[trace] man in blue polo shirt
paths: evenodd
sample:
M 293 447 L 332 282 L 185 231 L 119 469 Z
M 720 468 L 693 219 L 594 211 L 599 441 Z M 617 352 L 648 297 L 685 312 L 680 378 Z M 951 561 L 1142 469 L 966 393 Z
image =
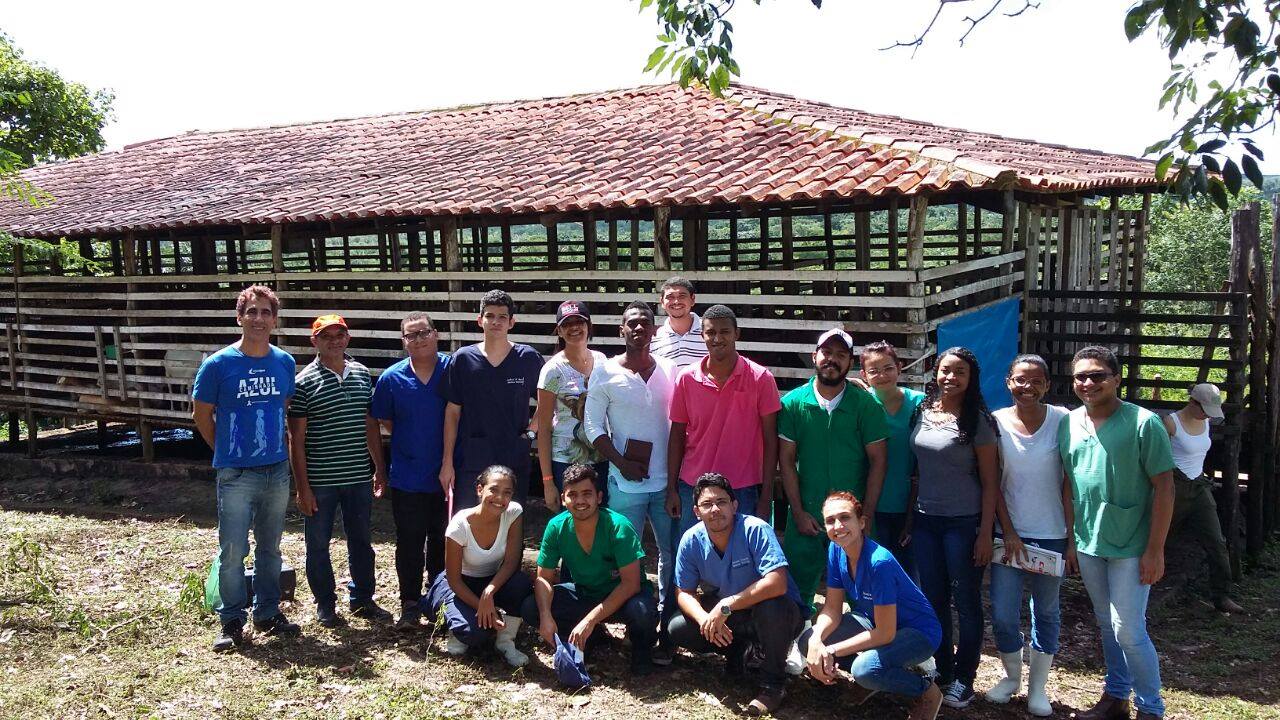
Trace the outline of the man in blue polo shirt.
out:
M 255 629 L 267 635 L 295 635 L 300 626 L 287 620 L 279 609 L 281 556 L 280 543 L 290 492 L 286 408 L 294 390 L 296 364 L 292 356 L 270 343 L 279 312 L 279 300 L 270 288 L 254 284 L 238 294 L 235 319 L 242 330 L 242 339 L 203 360 L 193 382 L 193 421 L 202 438 L 214 449 L 213 465 L 216 470 L 220 567 L 219 580 L 220 602 L 216 609 L 222 629 L 213 646 L 214 652 L 225 652 L 241 646 L 248 602 L 244 570 L 250 528 L 255 536 L 253 619 Z
M 420 603 L 424 586 L 424 566 L 427 572 L 426 585 L 444 569 L 444 535 L 448 520 L 446 497 L 439 480 L 442 463 L 443 431 L 445 404 L 440 388 L 450 363 L 449 355 L 438 352 L 438 334 L 426 312 L 410 312 L 401 321 L 402 344 L 408 356 L 381 373 L 374 389 L 370 413 L 390 434 L 390 461 L 387 476 L 375 477 L 375 494 L 380 495 L 389 481 L 393 515 L 396 529 L 395 561 L 400 591 L 401 613 L 395 628 L 410 632 L 419 627 L 421 619 Z
M 694 509 L 700 522 L 688 530 L 680 541 L 675 568 L 676 600 L 683 614 L 675 616 L 667 625 L 672 644 L 698 652 L 721 652 L 727 656 L 726 672 L 731 675 L 743 675 L 747 645 L 751 639 L 763 654 L 759 693 L 746 709 L 749 715 L 760 715 L 776 711 L 785 697 L 785 661 L 802 625 L 802 610 L 806 607 L 788 570 L 788 563 L 771 527 L 763 520 L 739 512 L 734 490 L 724 476 L 710 471 L 698 477 L 693 491 Z M 701 586 L 701 598 L 696 594 Z
M 446 492 L 453 491 L 456 510 L 476 505 L 475 480 L 484 469 L 495 464 L 512 468 L 517 478 L 514 500 L 526 504 L 530 469 L 531 430 L 531 401 L 535 397 L 543 359 L 537 351 L 527 345 L 512 343 L 507 337 L 515 323 L 514 300 L 502 290 L 491 290 L 482 297 L 477 323 L 483 331 L 483 341 L 460 349 L 454 354 L 440 391 L 448 402 L 445 416 L 444 459 L 439 480 Z M 455 471 L 455 448 L 460 462 Z

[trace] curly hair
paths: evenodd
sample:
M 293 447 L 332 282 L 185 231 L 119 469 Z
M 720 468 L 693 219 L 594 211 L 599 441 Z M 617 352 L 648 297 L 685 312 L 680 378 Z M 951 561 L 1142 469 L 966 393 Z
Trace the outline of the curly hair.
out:
M 969 381 L 964 395 L 960 414 L 957 418 L 958 435 L 957 442 L 961 444 L 972 444 L 978 427 L 979 420 L 985 421 L 990 427 L 995 435 L 999 436 L 998 427 L 981 394 L 980 381 L 980 368 L 976 356 L 967 348 L 958 346 L 950 348 L 939 354 L 935 367 L 939 367 L 944 359 L 950 356 L 958 357 L 969 366 Z M 924 401 L 914 410 L 910 427 L 914 427 L 925 409 L 935 409 L 939 407 L 941 391 L 935 372 L 934 377 L 926 384 Z

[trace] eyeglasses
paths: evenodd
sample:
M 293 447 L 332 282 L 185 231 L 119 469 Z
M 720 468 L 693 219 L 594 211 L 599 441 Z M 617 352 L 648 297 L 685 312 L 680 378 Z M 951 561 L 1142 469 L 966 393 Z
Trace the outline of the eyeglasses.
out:
M 1073 380 L 1077 383 L 1083 385 L 1090 381 L 1095 384 L 1100 384 L 1113 376 L 1114 373 L 1099 371 L 1091 372 L 1074 373 Z
M 1010 378 L 1010 382 L 1016 387 L 1021 388 L 1027 388 L 1042 387 L 1046 385 L 1046 381 L 1041 378 L 1035 378 L 1029 379 L 1021 377 Z
M 731 501 L 727 500 L 717 500 L 713 501 L 707 501 L 698 503 L 697 508 L 704 512 L 710 511 L 714 509 L 721 509 L 726 508 L 730 505 Z
M 402 334 L 402 338 L 411 342 L 428 339 L 436 334 L 436 330 L 434 328 L 425 330 L 411 332 Z

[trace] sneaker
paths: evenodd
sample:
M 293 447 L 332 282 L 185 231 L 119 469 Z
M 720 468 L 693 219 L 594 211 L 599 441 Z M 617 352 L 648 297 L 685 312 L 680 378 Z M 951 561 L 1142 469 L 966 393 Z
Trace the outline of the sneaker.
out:
M 667 642 L 659 642 L 651 653 L 650 661 L 654 665 L 665 667 L 671 665 L 673 661 L 674 655 L 673 649 L 669 641 Z
M 975 693 L 972 686 L 960 680 L 955 680 L 947 686 L 942 698 L 942 702 L 948 706 L 953 708 L 960 709 L 967 708 L 972 702 L 975 696 Z
M 657 664 L 651 659 L 633 659 L 630 664 L 630 672 L 633 677 L 647 676 L 655 672 Z
M 388 624 L 392 622 L 393 618 L 392 614 L 379 606 L 373 600 L 370 600 L 358 603 L 351 603 L 350 610 L 353 616 L 363 618 L 372 622 Z
M 336 609 L 332 606 L 318 606 L 316 613 L 318 624 L 326 628 L 335 628 L 342 624 L 340 616 L 336 613 Z
M 300 626 L 295 623 L 291 623 L 282 612 L 278 612 L 277 614 L 267 620 L 263 621 L 254 620 L 253 623 L 255 630 L 267 636 L 292 636 L 300 634 Z
M 801 676 L 807 668 L 807 662 L 800 652 L 797 643 L 793 642 L 786 658 L 784 668 L 785 672 L 789 675 L 794 676 Z
M 422 613 L 417 604 L 403 606 L 401 615 L 395 622 L 394 627 L 397 631 L 404 632 L 413 632 L 420 629 Z
M 907 720 L 935 720 L 943 700 L 942 692 L 935 683 L 930 683 L 925 692 L 913 703 Z
M 460 657 L 465 655 L 468 650 L 468 646 L 454 635 L 449 632 L 446 643 L 446 652 L 453 657 Z
M 243 643 L 243 634 L 244 620 L 236 619 L 223 624 L 218 638 L 213 644 L 212 648 L 214 652 L 228 652 L 234 649 L 241 647 Z
M 781 687 L 770 687 L 762 686 L 758 694 L 749 704 L 746 708 L 746 715 L 756 717 L 776 712 L 782 704 L 786 696 L 786 690 Z

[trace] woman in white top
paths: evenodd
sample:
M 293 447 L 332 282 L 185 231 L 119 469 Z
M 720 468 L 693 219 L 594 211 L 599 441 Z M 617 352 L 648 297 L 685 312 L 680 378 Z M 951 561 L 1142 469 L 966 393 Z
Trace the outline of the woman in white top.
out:
M 432 614 L 437 617 L 442 607 L 448 631 L 447 652 L 458 657 L 471 648 L 491 641 L 511 666 L 520 667 L 528 663 L 528 657 L 514 647 L 514 640 L 521 623 L 520 606 L 532 592 L 532 581 L 521 570 L 522 546 L 522 506 L 512 500 L 516 479 L 512 469 L 495 464 L 483 471 L 475 483 L 479 504 L 455 513 L 445 532 L 445 572 L 436 576 L 426 597 Z
M 997 500 L 998 535 L 1002 536 L 1008 558 L 1026 558 L 1026 545 L 1063 554 L 1069 573 L 1075 569 L 1075 551 L 1071 528 L 1075 519 L 1069 485 L 1065 481 L 1058 446 L 1058 429 L 1068 410 L 1042 402 L 1048 388 L 1048 366 L 1039 355 L 1020 355 L 1011 365 L 1005 382 L 1016 404 L 993 413 L 1000 429 L 1001 493 Z M 1020 631 L 1021 609 L 1024 587 L 1030 585 L 1031 653 L 1027 699 L 1029 713 L 1040 717 L 1053 714 L 1045 689 L 1047 677 L 1060 641 L 1059 589 L 1063 578 L 992 563 L 990 586 L 993 634 L 1007 676 L 986 693 L 987 700 L 1004 704 L 1021 689 L 1023 636 Z
M 603 485 L 608 473 L 608 464 L 586 437 L 583 422 L 589 380 L 595 368 L 603 364 L 606 358 L 603 353 L 588 349 L 591 333 L 590 313 L 585 303 L 568 299 L 557 308 L 555 332 L 559 351 L 543 365 L 539 378 L 535 416 L 538 456 L 542 478 L 544 501 L 553 515 L 560 510 L 559 496 L 564 472 L 570 465 L 579 463 L 593 466 L 601 480 L 598 488 L 605 496 L 600 505 L 607 504 L 607 486 Z

